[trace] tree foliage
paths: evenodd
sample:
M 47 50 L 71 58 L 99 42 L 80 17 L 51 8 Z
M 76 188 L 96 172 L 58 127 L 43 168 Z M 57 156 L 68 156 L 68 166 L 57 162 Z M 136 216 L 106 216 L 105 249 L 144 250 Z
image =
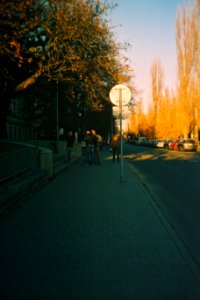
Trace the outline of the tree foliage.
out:
M 178 108 L 180 115 L 179 122 L 180 128 L 179 134 L 185 137 L 187 137 L 189 133 L 193 133 L 194 136 L 197 136 L 197 126 L 198 120 L 197 115 L 199 115 L 199 106 L 200 98 L 199 89 L 200 85 L 199 76 L 199 72 L 200 52 L 199 48 L 200 44 L 200 17 L 199 13 L 200 5 L 199 7 L 200 2 L 196 1 L 195 5 L 191 7 L 184 7 L 181 12 L 179 12 L 177 20 L 177 33 L 176 37 L 177 45 L 178 76 L 177 98 L 178 100 Z
M 153 62 L 150 70 L 151 80 L 151 87 L 153 106 L 153 121 L 152 126 L 154 129 L 154 136 L 157 136 L 157 122 L 158 116 L 161 111 L 161 106 L 160 106 L 163 95 L 163 80 L 164 74 L 163 69 L 161 65 L 161 63 L 159 59 L 158 59 Z
M 108 20 L 109 11 L 114 7 L 96 0 L 75 0 L 71 1 L 57 0 L 24 0 L 20 1 L 12 0 L 2 0 L 0 4 L 0 60 L 2 65 L 1 84 L 1 94 L 4 104 L 8 104 L 11 93 L 23 91 L 35 83 L 40 76 L 49 79 L 47 80 L 65 82 L 70 95 L 70 101 L 79 101 L 81 106 L 85 105 L 92 108 L 98 108 L 102 100 L 108 99 L 108 91 L 119 79 L 121 73 L 123 73 L 123 79 L 127 80 L 128 76 L 123 68 L 123 64 L 118 57 L 120 47 L 115 41 Z
M 177 79 L 176 86 L 173 92 L 169 92 L 168 89 L 164 87 L 164 73 L 159 60 L 155 60 L 152 64 L 150 72 L 151 77 L 152 99 L 147 115 L 147 121 L 149 130 L 146 131 L 147 135 L 152 139 L 152 131 L 155 138 L 186 138 L 190 136 L 194 138 L 200 138 L 200 0 L 194 0 L 193 4 L 188 6 L 184 6 L 180 8 L 177 14 L 176 31 L 177 70 Z M 141 127 L 141 123 L 137 125 Z

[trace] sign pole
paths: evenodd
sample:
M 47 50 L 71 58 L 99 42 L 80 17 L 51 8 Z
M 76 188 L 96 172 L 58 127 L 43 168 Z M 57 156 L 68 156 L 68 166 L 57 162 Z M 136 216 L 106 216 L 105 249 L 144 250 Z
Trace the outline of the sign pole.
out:
M 59 139 L 59 119 L 58 104 L 58 100 L 59 102 L 58 95 L 58 80 L 57 82 L 57 89 L 56 104 L 56 139 L 58 143 Z
M 125 85 L 121 84 L 118 84 L 111 89 L 109 94 L 110 98 L 111 101 L 114 105 L 119 107 L 119 111 L 120 127 L 120 152 L 121 150 L 120 156 L 121 160 L 120 161 L 120 178 L 122 183 L 123 181 L 123 147 L 122 128 L 122 107 L 129 103 L 129 102 L 131 99 L 131 92 L 129 88 Z
M 121 162 L 120 160 L 121 174 L 120 178 L 121 180 L 121 184 L 123 181 L 123 147 L 122 132 L 122 88 L 119 88 L 119 110 L 120 126 L 120 146 Z

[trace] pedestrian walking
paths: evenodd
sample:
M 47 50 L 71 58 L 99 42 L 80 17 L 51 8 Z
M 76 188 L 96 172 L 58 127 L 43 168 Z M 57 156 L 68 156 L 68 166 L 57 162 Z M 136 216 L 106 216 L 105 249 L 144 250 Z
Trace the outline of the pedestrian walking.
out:
M 67 136 L 67 161 L 70 162 L 71 160 L 71 156 L 73 148 L 74 140 L 73 132 L 72 131 L 68 131 Z
M 120 144 L 120 140 L 119 135 L 120 134 L 116 133 L 112 136 L 111 141 L 111 147 L 113 154 L 113 162 L 114 164 L 115 160 L 117 154 L 117 160 L 119 163 L 119 158 Z
M 94 156 L 95 164 L 100 165 L 101 165 L 100 156 L 100 152 L 102 145 L 102 138 L 98 133 L 97 135 L 94 129 L 93 132 L 94 136 L 95 134 L 94 143 Z
M 86 160 L 89 165 L 94 165 L 94 135 L 92 129 L 91 131 L 87 131 L 86 138 L 87 152 L 86 156 Z

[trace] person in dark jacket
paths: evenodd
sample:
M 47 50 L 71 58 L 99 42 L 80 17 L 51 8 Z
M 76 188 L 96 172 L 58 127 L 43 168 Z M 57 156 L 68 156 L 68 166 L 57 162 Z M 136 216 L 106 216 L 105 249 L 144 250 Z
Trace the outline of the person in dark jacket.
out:
M 95 161 L 95 146 L 97 142 L 96 134 L 94 130 L 92 130 L 88 132 L 86 136 L 87 152 L 87 161 L 89 165 L 94 165 Z
M 94 163 L 98 165 L 101 165 L 100 158 L 100 153 L 99 155 L 100 151 L 101 141 L 102 141 L 101 136 L 98 134 L 97 134 L 95 130 L 92 130 L 93 135 L 94 149 Z
M 119 163 L 119 159 L 120 145 L 120 140 L 119 135 L 120 134 L 116 133 L 112 136 L 111 141 L 111 146 L 113 154 L 113 164 L 115 161 L 116 154 L 117 156 L 117 160 Z
M 71 160 L 71 155 L 73 147 L 74 142 L 74 138 L 73 133 L 72 131 L 68 131 L 67 136 L 67 159 L 69 163 Z

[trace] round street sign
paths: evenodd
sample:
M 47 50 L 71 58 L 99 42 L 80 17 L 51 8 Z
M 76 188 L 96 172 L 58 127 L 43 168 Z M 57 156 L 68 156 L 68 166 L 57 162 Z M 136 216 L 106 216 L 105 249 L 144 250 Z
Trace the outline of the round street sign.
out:
M 121 97 L 122 105 L 122 106 L 126 105 L 131 99 L 131 92 L 129 88 L 126 85 L 120 84 L 116 85 L 110 90 L 109 96 L 112 103 L 117 106 L 120 106 L 120 99 Z

